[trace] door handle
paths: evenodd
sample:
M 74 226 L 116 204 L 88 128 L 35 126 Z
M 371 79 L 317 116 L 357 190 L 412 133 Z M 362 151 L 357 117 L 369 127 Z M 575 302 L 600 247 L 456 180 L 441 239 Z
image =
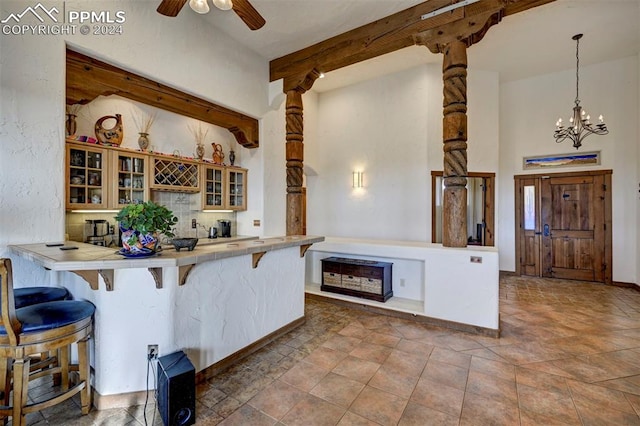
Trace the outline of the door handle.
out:
M 543 236 L 548 237 L 550 234 L 550 229 L 548 224 L 545 224 L 543 228 Z
M 541 232 L 534 232 L 534 235 L 540 235 L 543 233 Z

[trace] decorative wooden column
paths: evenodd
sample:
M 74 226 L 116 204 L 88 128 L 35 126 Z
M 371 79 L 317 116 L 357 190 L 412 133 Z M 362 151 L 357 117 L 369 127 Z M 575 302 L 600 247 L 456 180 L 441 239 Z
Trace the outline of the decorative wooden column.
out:
M 446 247 L 467 247 L 467 241 L 467 86 L 467 67 L 466 44 L 459 41 L 454 41 L 447 44 L 444 49 L 443 74 L 444 88 L 443 119 L 444 166 L 443 227 L 442 244 Z
M 320 72 L 314 69 L 299 79 L 286 79 L 284 85 L 286 95 L 286 178 L 287 182 L 286 235 L 300 235 L 304 234 L 303 219 L 304 196 L 303 191 L 303 167 L 304 155 L 303 132 L 304 128 L 303 121 L 303 106 L 302 95 L 311 88 L 316 79 L 320 76 Z

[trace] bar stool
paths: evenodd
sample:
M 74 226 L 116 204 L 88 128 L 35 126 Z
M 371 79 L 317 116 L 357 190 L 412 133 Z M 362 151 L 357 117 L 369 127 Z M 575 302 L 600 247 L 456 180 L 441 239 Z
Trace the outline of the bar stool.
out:
M 72 298 L 67 288 L 57 287 L 34 286 L 36 287 L 26 287 L 14 289 L 14 294 L 15 308 L 17 309 L 36 304 L 55 301 L 68 300 Z M 42 353 L 38 362 L 31 364 L 30 372 L 36 372 L 31 378 L 36 378 L 47 373 L 43 370 L 57 364 L 59 357 L 57 351 L 54 353 Z M 8 367 L 8 360 L 0 365 L 0 376 Z M 4 386 L 2 386 L 2 380 L 0 380 L 0 399 L 4 394 Z M 54 376 L 54 384 L 60 384 L 60 375 Z
M 25 416 L 29 413 L 42 410 L 62 402 L 80 392 L 82 413 L 87 415 L 91 407 L 89 351 L 88 341 L 92 335 L 95 306 L 89 302 L 68 300 L 40 303 L 16 309 L 13 289 L 11 259 L 0 259 L 0 285 L 2 324 L 0 328 L 0 360 L 6 365 L 13 359 L 13 367 L 5 368 L 1 378 L 4 383 L 4 407 L 0 407 L 0 417 L 11 417 L 15 426 L 26 426 Z M 60 366 L 47 370 L 47 374 L 62 373 L 62 391 L 49 399 L 36 403 L 28 404 L 28 391 L 31 355 L 58 350 L 61 352 Z M 79 382 L 72 387 L 68 384 L 69 357 L 68 347 L 74 343 L 78 345 L 78 361 Z M 9 407 L 9 393 L 13 389 L 13 405 Z M 13 386 L 11 387 L 11 369 L 13 373 Z
M 71 299 L 71 295 L 66 288 L 58 287 L 51 287 L 38 286 L 34 287 L 15 288 L 14 290 L 15 308 L 17 309 L 35 304 L 56 301 Z

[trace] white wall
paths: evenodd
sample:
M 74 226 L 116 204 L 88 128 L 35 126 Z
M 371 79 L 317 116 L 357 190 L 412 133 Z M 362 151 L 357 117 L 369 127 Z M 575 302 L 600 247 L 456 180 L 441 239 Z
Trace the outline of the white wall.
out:
M 308 155 L 306 163 L 319 174 L 307 177 L 308 197 L 308 233 L 313 234 L 352 237 L 427 241 L 426 217 L 429 201 L 423 194 L 429 179 L 427 167 L 427 121 L 424 113 L 428 95 L 426 91 L 426 76 L 422 68 L 414 68 L 407 71 L 321 94 L 318 105 L 318 146 Z M 362 171 L 364 175 L 364 189 L 352 189 L 352 171 Z
M 593 116 L 603 114 L 610 132 L 607 136 L 591 136 L 585 141 L 580 151 L 601 151 L 601 166 L 554 169 L 547 172 L 563 172 L 596 169 L 613 169 L 612 184 L 613 222 L 613 281 L 638 283 L 638 264 L 630 259 L 638 259 L 638 240 L 628 236 L 638 234 L 638 154 L 638 98 L 638 56 L 584 67 L 580 71 L 580 97 L 583 108 Z M 556 144 L 553 138 L 555 123 L 560 115 L 566 123 L 572 110 L 575 93 L 575 70 L 566 71 L 503 84 L 500 88 L 500 166 L 498 200 L 498 245 L 500 249 L 500 269 L 515 271 L 514 175 L 526 173 L 522 167 L 523 156 L 576 152 L 570 143 Z
M 64 36 L 24 35 L 1 35 L 0 40 L 0 112 L 0 145 L 0 255 L 7 255 L 6 245 L 11 244 L 63 239 L 64 233 L 64 137 L 65 101 L 65 42 L 79 50 L 137 73 L 255 117 L 261 117 L 268 109 L 268 62 L 205 23 L 202 19 L 186 10 L 175 18 L 162 17 L 145 1 L 120 0 L 116 1 L 94 1 L 90 3 L 92 10 L 125 11 L 124 34 L 116 36 L 76 35 Z M 242 148 L 237 150 L 239 163 L 249 168 L 249 213 L 238 214 L 239 221 L 248 221 L 261 211 L 262 178 L 260 166 L 264 148 L 249 151 Z M 16 270 L 16 284 L 46 279 L 36 270 L 27 271 L 30 264 L 22 262 Z M 21 12 L 31 1 L 4 2 L 0 3 L 0 16 Z M 87 8 L 87 1 L 66 1 L 66 10 Z
M 442 131 L 442 79 L 441 64 L 430 64 L 321 94 L 318 98 L 317 145 L 312 145 L 305 140 L 306 165 L 316 171 L 318 176 L 307 176 L 308 194 L 308 232 L 312 234 L 347 237 L 425 241 L 431 241 L 431 170 L 443 170 Z M 498 172 L 498 75 L 491 72 L 469 70 L 468 89 L 469 129 L 468 134 L 469 156 L 469 170 L 479 172 Z M 364 189 L 352 189 L 351 174 L 355 170 L 364 171 Z M 307 122 L 307 103 L 305 99 L 305 127 Z
M 328 236 L 431 241 L 430 170 L 442 170 L 442 77 L 440 64 L 430 64 L 321 94 L 318 98 L 317 145 L 305 144 L 306 163 L 318 176 L 308 176 L 309 233 Z M 515 271 L 514 212 L 513 175 L 523 173 L 522 156 L 573 152 L 572 146 L 555 144 L 552 135 L 558 115 L 568 119 L 575 95 L 575 74 L 572 70 L 501 84 L 496 73 L 471 68 L 468 77 L 468 171 L 496 173 L 496 244 L 500 252 L 500 270 Z M 640 258 L 637 240 L 626 236 L 640 234 L 638 198 L 639 171 L 638 126 L 638 57 L 633 57 L 581 68 L 581 98 L 583 107 L 593 114 L 603 113 L 611 133 L 606 136 L 592 136 L 586 140 L 583 150 L 602 150 L 602 165 L 594 168 L 613 169 L 613 280 L 638 283 L 638 263 L 628 260 Z M 351 189 L 351 172 L 357 168 L 364 170 L 365 189 Z M 589 170 L 589 168 L 564 168 L 557 171 Z M 305 124 L 310 119 L 305 102 Z

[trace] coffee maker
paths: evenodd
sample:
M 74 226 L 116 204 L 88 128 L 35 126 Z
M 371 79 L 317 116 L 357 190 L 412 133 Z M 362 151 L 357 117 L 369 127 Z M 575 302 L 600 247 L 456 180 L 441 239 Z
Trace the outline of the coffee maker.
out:
M 219 225 L 218 226 L 219 236 L 223 238 L 227 237 L 231 237 L 231 221 L 229 220 L 222 220 L 222 219 L 217 221 Z
M 107 221 L 108 220 L 101 219 L 97 220 L 86 220 L 85 227 L 85 237 L 86 242 L 95 245 L 106 246 L 105 238 L 109 233 L 109 225 Z

